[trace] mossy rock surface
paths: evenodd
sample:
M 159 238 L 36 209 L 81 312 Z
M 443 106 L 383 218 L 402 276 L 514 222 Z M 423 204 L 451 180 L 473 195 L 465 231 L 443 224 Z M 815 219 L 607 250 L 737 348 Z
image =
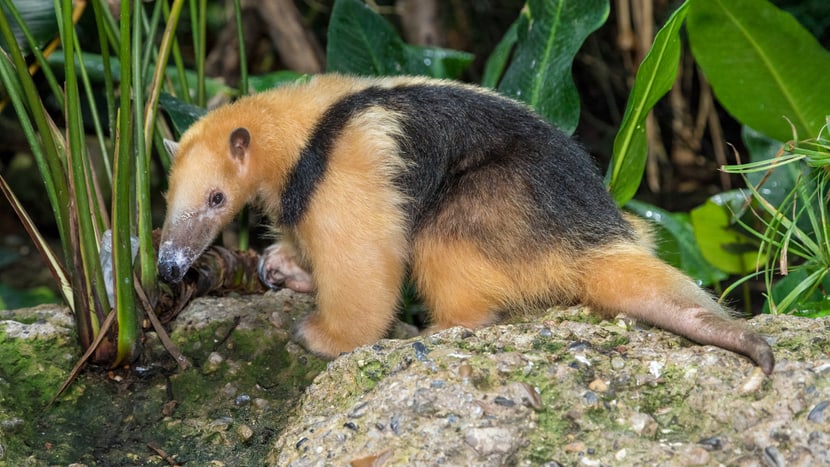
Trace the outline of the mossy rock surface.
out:
M 0 312 L 0 465 L 171 465 L 343 465 L 353 462 L 380 465 L 540 465 L 551 461 L 564 465 L 708 465 L 818 465 L 830 463 L 830 357 L 825 353 L 830 319 L 812 320 L 783 316 L 764 316 L 753 319 L 750 325 L 771 339 L 778 363 L 774 375 L 766 378 L 745 358 L 717 348 L 697 345 L 657 329 L 633 327 L 622 321 L 598 321 L 581 308 L 551 310 L 532 320 L 475 330 L 455 329 L 407 340 L 384 340 L 326 363 L 310 355 L 290 340 L 290 327 L 314 306 L 310 297 L 286 291 L 258 296 L 198 299 L 183 312 L 172 327 L 170 335 L 193 365 L 180 370 L 149 332 L 145 344 L 145 358 L 126 370 L 88 369 L 50 409 L 44 407 L 69 372 L 78 354 L 71 317 L 64 308 L 50 307 Z
M 309 297 L 286 291 L 242 298 L 199 298 L 180 314 L 169 335 L 192 364 L 187 370 L 180 370 L 151 333 L 146 334 L 144 359 L 127 369 L 87 368 L 51 408 L 45 406 L 73 367 L 78 351 L 71 317 L 65 308 L 47 307 L 6 312 L 0 328 L 0 465 L 67 465 L 73 463 L 108 466 L 131 465 L 168 465 L 172 462 L 191 465 L 260 465 L 304 390 L 327 363 L 309 355 L 288 339 L 291 322 L 313 305 Z

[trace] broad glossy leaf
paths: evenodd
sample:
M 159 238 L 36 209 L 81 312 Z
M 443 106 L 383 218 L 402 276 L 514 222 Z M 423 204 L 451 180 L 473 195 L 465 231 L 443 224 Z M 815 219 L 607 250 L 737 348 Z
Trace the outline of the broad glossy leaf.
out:
M 717 268 L 732 274 L 745 274 L 755 271 L 758 261 L 763 268 L 764 257 L 759 259 L 757 243 L 751 240 L 739 230 L 733 220 L 736 214 L 743 210 L 748 194 L 740 190 L 733 190 L 713 196 L 702 205 L 692 210 L 690 214 L 696 240 L 705 259 Z
M 473 55 L 463 52 L 436 48 L 415 46 L 404 43 L 392 25 L 359 0 L 337 0 L 334 5 L 328 31 L 327 58 L 327 71 L 361 75 L 420 75 L 444 78 L 456 78 L 473 61 Z
M 105 76 L 102 55 L 82 52 L 83 63 L 92 84 L 103 83 Z M 229 87 L 220 80 L 208 77 L 205 81 L 208 99 L 221 94 L 227 96 L 235 96 L 239 93 L 237 89 Z M 62 51 L 58 50 L 49 56 L 47 61 L 53 67 L 57 76 L 61 77 L 65 64 L 65 57 Z M 180 94 L 184 92 L 179 85 L 178 72 L 175 67 L 169 66 L 165 73 L 174 85 L 176 92 Z M 117 82 L 121 81 L 121 65 L 115 56 L 110 58 L 112 80 Z M 188 92 L 194 95 L 196 88 L 197 74 L 190 70 L 185 70 L 185 78 L 188 85 Z
M 658 249 L 658 256 L 665 261 L 683 271 L 704 286 L 714 284 L 727 278 L 728 274 L 716 268 L 705 259 L 698 246 L 688 213 L 673 213 L 643 202 L 632 200 L 626 205 L 626 209 L 651 222 L 654 227 Z
M 789 14 L 777 8 L 766 0 L 693 0 L 688 19 L 688 31 L 691 47 L 696 60 L 703 70 L 718 99 L 733 116 L 743 123 L 778 140 L 785 141 L 792 139 L 791 129 L 785 117 L 793 123 L 800 138 L 816 137 L 830 110 L 830 53 L 821 46 L 816 39 Z
M 473 55 L 462 51 L 432 47 L 427 47 L 405 44 L 404 50 L 406 62 L 404 68 L 406 74 L 421 75 L 439 78 L 458 79 L 473 61 Z
M 39 47 L 43 46 L 49 41 L 58 36 L 58 28 L 53 0 L 28 0 L 22 1 L 18 0 L 10 3 L 13 3 L 26 27 L 30 32 Z M 11 17 L 5 1 L 0 1 L 0 9 L 4 15 L 8 16 L 16 39 L 21 48 L 25 51 L 29 51 L 29 46 L 17 22 Z M 0 37 L 0 45 L 4 50 L 8 50 L 5 40 Z
M 677 76 L 680 53 L 680 43 L 679 32 L 688 10 L 688 1 L 675 11 L 666 23 L 658 32 L 650 50 L 640 65 L 630 94 L 621 126 L 615 138 L 612 158 L 605 180 L 614 199 L 620 205 L 627 203 L 634 195 L 639 187 L 645 167 L 647 155 L 646 124 L 646 117 L 658 100 L 670 90 Z
M 497 89 L 504 94 L 527 103 L 554 125 L 569 134 L 573 133 L 579 121 L 579 97 L 571 72 L 574 57 L 588 35 L 601 26 L 606 21 L 609 11 L 609 0 L 529 0 L 527 8 L 521 15 L 528 15 L 528 21 L 522 21 L 517 29 L 518 38 L 512 61 Z
M 523 10 L 496 46 L 486 62 L 482 82 L 482 86 L 493 88 L 497 86 L 508 64 L 513 48 L 518 40 L 518 29 L 525 29 L 529 17 L 526 10 Z
M 182 134 L 194 123 L 207 113 L 205 109 L 188 103 L 167 93 L 161 93 L 159 97 L 159 107 L 165 111 L 178 135 Z
M 279 87 L 288 84 L 310 79 L 310 75 L 308 75 L 288 70 L 283 70 L 261 75 L 251 76 L 249 78 L 249 86 L 252 92 L 260 92 Z

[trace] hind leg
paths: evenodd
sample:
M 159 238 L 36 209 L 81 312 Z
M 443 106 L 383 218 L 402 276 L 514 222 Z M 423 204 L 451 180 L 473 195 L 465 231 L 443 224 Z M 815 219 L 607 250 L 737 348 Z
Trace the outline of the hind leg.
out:
M 640 319 L 690 339 L 698 343 L 715 345 L 748 356 L 768 375 L 773 371 L 774 358 L 770 347 L 763 338 L 739 322 L 731 319 L 728 312 L 719 305 L 690 279 L 679 271 L 656 258 L 642 248 L 632 245 L 610 245 L 603 251 L 586 260 L 584 286 L 586 303 L 602 314 L 610 317 L 618 313 L 624 313 L 636 319 Z
M 413 254 L 412 273 L 421 296 L 429 308 L 432 320 L 432 331 L 457 326 L 472 328 L 480 327 L 497 321 L 501 310 L 504 306 L 506 292 L 511 289 L 510 280 L 499 267 L 488 260 L 475 244 L 464 240 L 440 238 L 421 235 L 415 242 Z

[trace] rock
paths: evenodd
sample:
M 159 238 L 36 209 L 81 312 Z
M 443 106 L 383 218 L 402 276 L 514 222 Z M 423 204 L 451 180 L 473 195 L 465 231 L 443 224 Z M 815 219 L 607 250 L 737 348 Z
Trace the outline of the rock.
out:
M 830 340 L 830 318 L 812 320 L 788 316 L 760 316 L 749 324 L 771 338 L 778 363 L 772 377 L 763 376 L 746 358 L 718 348 L 696 345 L 669 333 L 620 321 L 601 321 L 579 308 L 550 310 L 533 319 L 475 330 L 449 329 L 430 336 L 379 342 L 324 363 L 288 339 L 294 321 L 313 307 L 310 297 L 285 291 L 258 296 L 198 299 L 180 314 L 169 333 L 194 366 L 180 371 L 150 332 L 144 341 L 146 358 L 129 369 L 109 372 L 89 367 L 50 410 L 43 407 L 73 366 L 78 354 L 70 315 L 61 307 L 0 312 L 0 448 L 0 464 L 55 465 L 165 464 L 212 465 L 503 465 L 825 465 L 830 463 Z
M 779 363 L 774 374 L 768 378 L 743 357 L 718 348 L 696 345 L 662 330 L 591 324 L 594 319 L 578 309 L 555 310 L 530 322 L 495 326 L 473 331 L 452 329 L 410 341 L 385 341 L 338 358 L 313 382 L 267 459 L 272 464 L 302 466 L 382 452 L 387 465 L 427 464 L 470 465 L 580 465 L 717 464 L 776 465 L 830 462 L 825 412 L 830 389 L 826 382 L 830 361 L 825 347 L 801 344 L 825 338 L 830 319 L 808 320 L 787 316 L 764 316 L 753 319 L 751 325 L 772 338 Z M 342 424 L 354 413 L 360 413 L 359 429 L 347 433 Z

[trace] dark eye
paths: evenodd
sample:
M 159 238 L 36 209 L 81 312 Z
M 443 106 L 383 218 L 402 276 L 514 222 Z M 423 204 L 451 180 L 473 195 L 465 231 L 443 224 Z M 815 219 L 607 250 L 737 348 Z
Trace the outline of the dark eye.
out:
M 225 200 L 225 195 L 221 192 L 213 192 L 209 195 L 208 204 L 210 208 L 216 208 L 222 205 Z

